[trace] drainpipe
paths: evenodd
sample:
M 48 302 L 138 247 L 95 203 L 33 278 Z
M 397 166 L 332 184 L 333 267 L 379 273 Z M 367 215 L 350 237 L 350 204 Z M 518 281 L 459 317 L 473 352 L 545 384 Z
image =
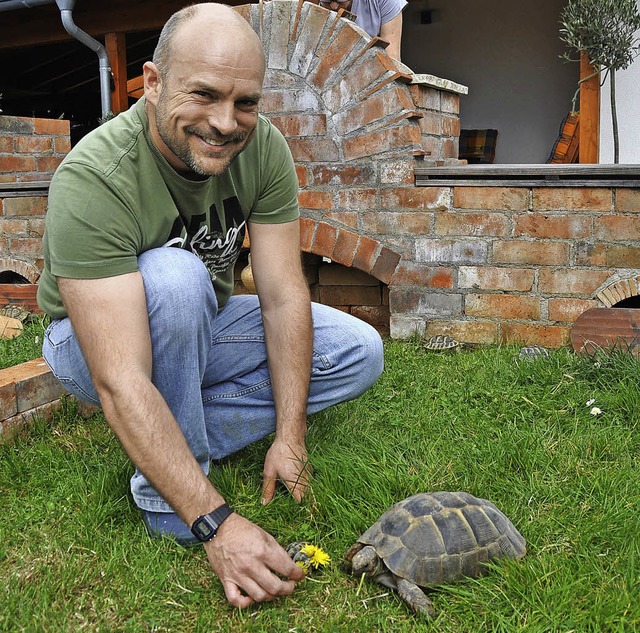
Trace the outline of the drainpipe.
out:
M 41 5 L 48 4 L 52 4 L 55 0 L 3 0 L 0 4 L 0 11 L 7 11 L 15 9 L 26 8 L 30 8 Z
M 106 118 L 111 112 L 111 70 L 107 53 L 105 47 L 99 42 L 78 27 L 73 21 L 72 12 L 75 4 L 75 0 L 55 0 L 60 10 L 62 23 L 66 31 L 73 37 L 91 49 L 98 55 L 99 61 L 99 71 L 101 95 L 101 99 L 102 119 Z M 35 0 L 26 0 L 32 2 Z M 40 0 L 40 4 L 44 1 Z

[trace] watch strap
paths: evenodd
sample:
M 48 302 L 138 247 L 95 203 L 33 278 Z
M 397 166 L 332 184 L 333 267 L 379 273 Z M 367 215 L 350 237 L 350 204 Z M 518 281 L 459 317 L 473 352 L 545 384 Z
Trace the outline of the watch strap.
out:
M 191 527 L 191 531 L 197 539 L 205 543 L 215 537 L 218 530 L 221 525 L 234 511 L 227 503 L 225 503 L 206 515 L 199 516 L 194 522 Z

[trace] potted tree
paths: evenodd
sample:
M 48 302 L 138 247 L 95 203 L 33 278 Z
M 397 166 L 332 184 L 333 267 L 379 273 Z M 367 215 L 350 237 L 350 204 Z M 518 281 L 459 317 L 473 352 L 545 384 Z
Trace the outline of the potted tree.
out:
M 616 71 L 628 68 L 640 52 L 640 38 L 637 32 L 640 28 L 640 15 L 636 0 L 570 0 L 561 14 L 560 25 L 560 39 L 578 54 L 586 53 L 591 63 L 597 70 L 594 74 L 603 73 L 602 82 L 610 76 L 610 98 L 613 130 L 614 152 L 614 163 L 619 163 L 619 137 L 616 104 Z M 569 53 L 564 56 L 571 61 L 575 61 Z M 580 79 L 581 83 L 590 77 Z

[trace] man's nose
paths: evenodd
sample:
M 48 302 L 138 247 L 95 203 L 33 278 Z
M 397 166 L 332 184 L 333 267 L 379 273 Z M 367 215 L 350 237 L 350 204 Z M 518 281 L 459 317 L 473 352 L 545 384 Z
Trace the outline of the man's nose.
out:
M 221 135 L 226 136 L 233 134 L 239 125 L 236 118 L 235 103 L 224 103 L 218 102 L 212 106 L 211 110 L 208 117 L 208 122 L 210 126 L 218 131 Z

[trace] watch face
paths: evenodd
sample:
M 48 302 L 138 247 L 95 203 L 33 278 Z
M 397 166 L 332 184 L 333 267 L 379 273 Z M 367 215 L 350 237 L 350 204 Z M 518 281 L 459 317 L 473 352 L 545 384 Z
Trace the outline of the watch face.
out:
M 192 527 L 192 531 L 196 537 L 203 541 L 210 540 L 215 534 L 216 526 L 212 524 L 211 519 L 206 515 L 201 517 L 194 523 Z

